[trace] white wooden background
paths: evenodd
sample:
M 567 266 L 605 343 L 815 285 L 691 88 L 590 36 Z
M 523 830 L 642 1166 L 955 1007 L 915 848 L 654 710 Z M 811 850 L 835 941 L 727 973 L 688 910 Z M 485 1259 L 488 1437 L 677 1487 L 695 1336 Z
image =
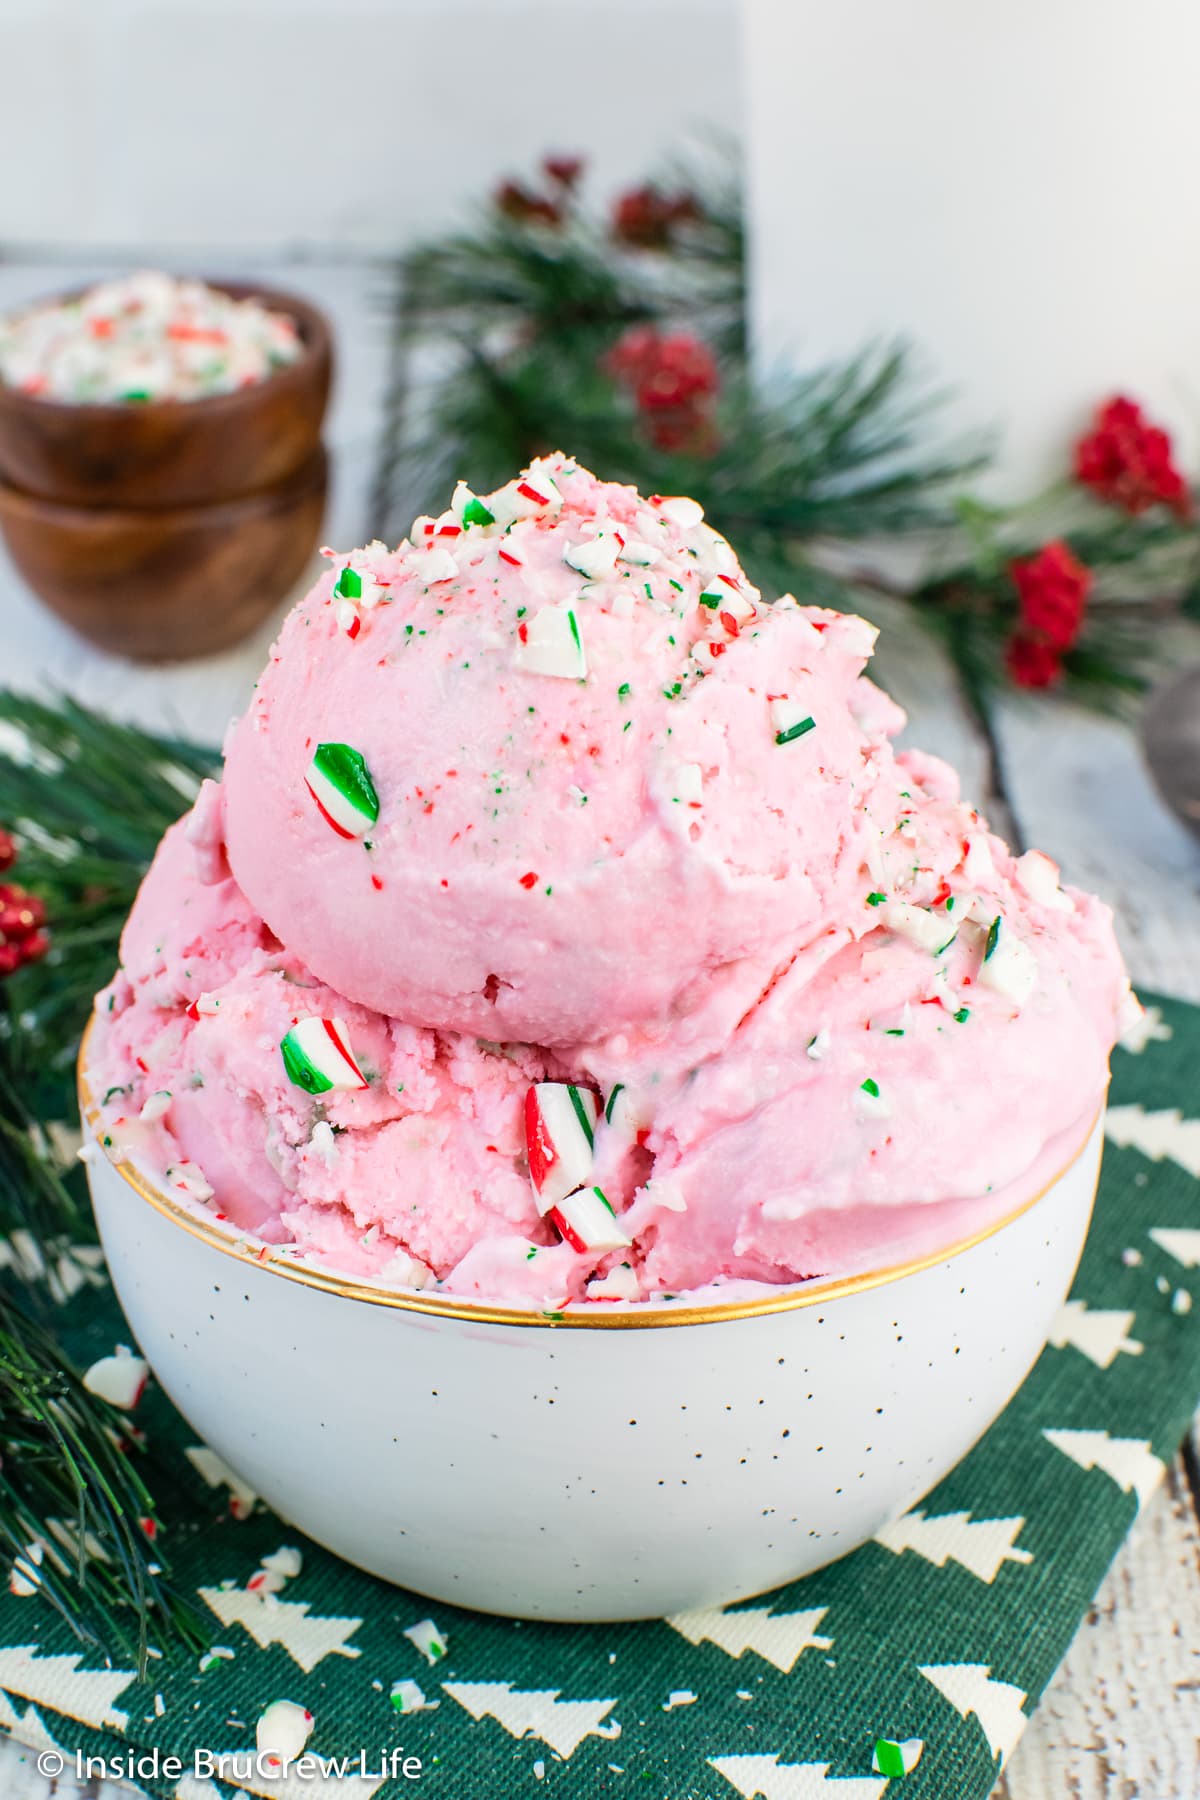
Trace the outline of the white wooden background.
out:
M 1004 704 L 997 720 L 998 749 L 1006 774 L 1007 803 L 992 788 L 990 750 L 968 719 L 939 650 L 898 619 L 885 622 L 880 676 L 910 712 L 910 739 L 954 762 L 998 829 L 1016 825 L 1023 837 L 1055 854 L 1069 877 L 1101 892 L 1114 906 L 1134 981 L 1200 1002 L 1200 847 L 1167 812 L 1149 782 L 1133 735 L 1124 727 L 1064 706 Z M 1200 1784 L 1200 1477 L 1192 1485 L 1183 1454 L 1115 1564 L 1072 1648 L 997 1787 L 994 1800 L 1198 1800 Z M 0 681 L 25 687 L 62 688 L 97 706 L 214 741 L 244 700 L 273 633 L 270 625 L 239 650 L 189 665 L 139 670 L 90 650 L 48 617 L 24 591 L 0 553 Z M 274 282 L 303 289 L 333 313 L 340 346 L 340 376 L 329 432 L 338 472 L 326 537 L 346 548 L 362 539 L 387 363 L 378 270 L 344 262 L 269 269 Z M 80 1800 L 75 1784 L 61 1780 L 56 1790 L 36 1774 L 31 1753 L 0 1744 L 1 1800 Z M 90 268 L 0 266 L 0 311 L 31 295 L 90 276 Z M 1200 634 L 1180 649 L 1200 663 Z M 110 1786 L 102 1800 L 127 1800 Z

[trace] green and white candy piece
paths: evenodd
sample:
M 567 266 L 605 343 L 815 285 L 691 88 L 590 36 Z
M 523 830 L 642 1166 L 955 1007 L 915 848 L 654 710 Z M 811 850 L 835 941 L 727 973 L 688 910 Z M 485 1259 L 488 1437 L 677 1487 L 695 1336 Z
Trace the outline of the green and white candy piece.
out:
M 1037 981 L 1037 961 L 1028 946 L 1015 935 L 1002 914 L 996 914 L 988 929 L 978 979 L 979 983 L 1011 1001 L 1019 1008 L 1027 1001 Z
M 280 1048 L 286 1072 L 291 1082 L 313 1096 L 332 1091 L 363 1090 L 369 1085 L 357 1063 L 350 1045 L 347 1028 L 341 1019 L 311 1016 L 295 1022 L 281 1041 Z
M 956 925 L 945 916 L 925 907 L 921 907 L 901 898 L 894 897 L 886 900 L 878 909 L 879 921 L 892 933 L 932 953 L 947 947 L 956 934 Z
M 570 547 L 564 551 L 563 558 L 566 563 L 589 581 L 599 581 L 613 572 L 620 548 L 616 535 L 611 528 L 607 531 L 601 530 L 591 539 Z
M 622 1083 L 616 1083 L 609 1093 L 604 1111 L 605 1128 L 623 1142 L 633 1145 L 644 1131 L 648 1130 L 653 1121 L 653 1112 L 646 1102 Z
M 811 1060 L 818 1061 L 823 1060 L 828 1053 L 831 1042 L 831 1034 L 827 1028 L 822 1027 L 809 1041 L 806 1047 L 806 1054 Z
M 344 838 L 362 838 L 378 819 L 379 801 L 364 759 L 359 751 L 346 744 L 322 743 L 317 747 L 305 775 L 305 784 L 327 822 Z
M 875 1741 L 873 1759 L 873 1771 L 889 1778 L 900 1778 L 912 1772 L 920 1761 L 925 1742 L 919 1738 L 897 1741 L 879 1738 Z
M 1049 910 L 1069 912 L 1074 910 L 1073 903 L 1061 888 L 1059 868 L 1051 859 L 1038 850 L 1030 850 L 1017 859 L 1015 866 L 1018 883 L 1027 895 L 1038 904 Z
M 334 600 L 348 602 L 357 607 L 367 610 L 374 608 L 385 595 L 386 589 L 378 582 L 370 569 L 355 565 L 352 559 L 345 563 L 340 570 L 333 589 Z
M 596 1186 L 586 1186 L 571 1192 L 549 1210 L 547 1215 L 564 1240 L 578 1252 L 596 1254 L 630 1246 L 631 1240 L 619 1224 L 614 1211 L 602 1189 Z
M 881 1090 L 878 1082 L 873 1077 L 869 1077 L 860 1084 L 855 1093 L 855 1101 L 856 1109 L 860 1117 L 874 1119 L 885 1119 L 892 1116 L 891 1104 Z
M 525 623 L 525 636 L 518 641 L 513 665 L 528 672 L 566 679 L 586 679 L 588 672 L 586 654 L 576 609 L 568 605 L 545 606 Z
M 431 1666 L 445 1659 L 448 1647 L 446 1639 L 432 1619 L 427 1618 L 404 1630 L 403 1634 Z
M 815 721 L 802 706 L 786 697 L 779 697 L 769 701 L 769 722 L 776 746 L 787 745 L 811 732 L 815 726 Z
M 440 1701 L 427 1699 L 421 1687 L 415 1680 L 403 1679 L 393 1683 L 389 1693 L 391 1705 L 398 1713 L 407 1714 L 436 1708 L 440 1705 Z
M 465 528 L 474 526 L 484 527 L 495 523 L 495 515 L 484 501 L 479 498 L 464 482 L 460 481 L 455 488 L 451 504 L 451 510 L 461 526 Z
M 172 1094 L 170 1090 L 162 1089 L 150 1094 L 137 1116 L 142 1124 L 152 1124 L 163 1118 L 171 1106 Z
M 664 519 L 682 531 L 692 531 L 702 524 L 704 517 L 703 508 L 694 499 L 684 496 L 660 496 L 650 502 Z

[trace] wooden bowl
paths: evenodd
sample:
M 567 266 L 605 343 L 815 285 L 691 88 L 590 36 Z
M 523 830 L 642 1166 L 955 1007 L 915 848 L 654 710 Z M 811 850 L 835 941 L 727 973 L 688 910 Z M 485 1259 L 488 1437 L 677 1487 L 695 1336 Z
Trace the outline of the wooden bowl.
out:
M 41 399 L 0 384 L 0 478 L 9 485 L 49 500 L 90 507 L 178 508 L 229 499 L 277 484 L 311 462 L 319 444 L 332 373 L 331 331 L 321 311 L 294 295 L 240 282 L 213 281 L 208 284 L 239 299 L 252 296 L 296 321 L 304 348 L 297 360 L 250 387 L 194 401 L 162 400 L 134 403 L 78 404 Z
M 256 493 L 207 505 L 156 509 L 80 506 L 47 500 L 0 482 L 0 527 L 19 572 L 47 605 L 85 637 L 109 651 L 144 660 L 172 659 L 216 652 L 240 640 L 283 599 L 300 578 L 320 539 L 327 487 L 327 458 L 319 445 L 301 468 Z

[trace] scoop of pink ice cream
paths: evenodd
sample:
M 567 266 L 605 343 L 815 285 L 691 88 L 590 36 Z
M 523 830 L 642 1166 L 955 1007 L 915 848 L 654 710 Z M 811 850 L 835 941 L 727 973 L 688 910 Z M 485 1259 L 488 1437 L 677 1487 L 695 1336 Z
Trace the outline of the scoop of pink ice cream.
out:
M 394 555 L 377 544 L 339 564 L 289 616 L 249 709 L 227 743 L 225 826 L 232 869 L 255 910 L 314 974 L 347 997 L 422 1026 L 559 1045 L 686 1015 L 693 995 L 744 958 L 775 966 L 854 907 L 870 830 L 864 808 L 879 777 L 879 748 L 898 711 L 859 677 L 876 635 L 862 620 L 784 602 L 767 608 L 693 501 L 644 499 L 553 456 L 483 501 L 460 487 L 447 514 L 421 521 Z

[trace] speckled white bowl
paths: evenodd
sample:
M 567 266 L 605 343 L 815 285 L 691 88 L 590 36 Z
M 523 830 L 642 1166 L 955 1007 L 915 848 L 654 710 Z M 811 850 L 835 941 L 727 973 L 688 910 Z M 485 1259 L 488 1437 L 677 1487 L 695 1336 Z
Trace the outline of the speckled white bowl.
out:
M 744 1598 L 800 1576 L 854 1548 L 933 1487 L 994 1420 L 1032 1367 L 1070 1285 L 1088 1228 L 1103 1142 L 1098 1119 L 1081 1150 L 1041 1194 L 987 1233 L 930 1260 L 714 1305 L 603 1306 L 552 1317 L 354 1283 L 239 1240 L 202 1208 L 166 1195 L 91 1143 L 88 1166 L 96 1215 L 116 1290 L 134 1333 L 162 1386 L 202 1439 L 280 1515 L 349 1561 L 436 1599 L 504 1614 L 572 1622 L 672 1615 Z

